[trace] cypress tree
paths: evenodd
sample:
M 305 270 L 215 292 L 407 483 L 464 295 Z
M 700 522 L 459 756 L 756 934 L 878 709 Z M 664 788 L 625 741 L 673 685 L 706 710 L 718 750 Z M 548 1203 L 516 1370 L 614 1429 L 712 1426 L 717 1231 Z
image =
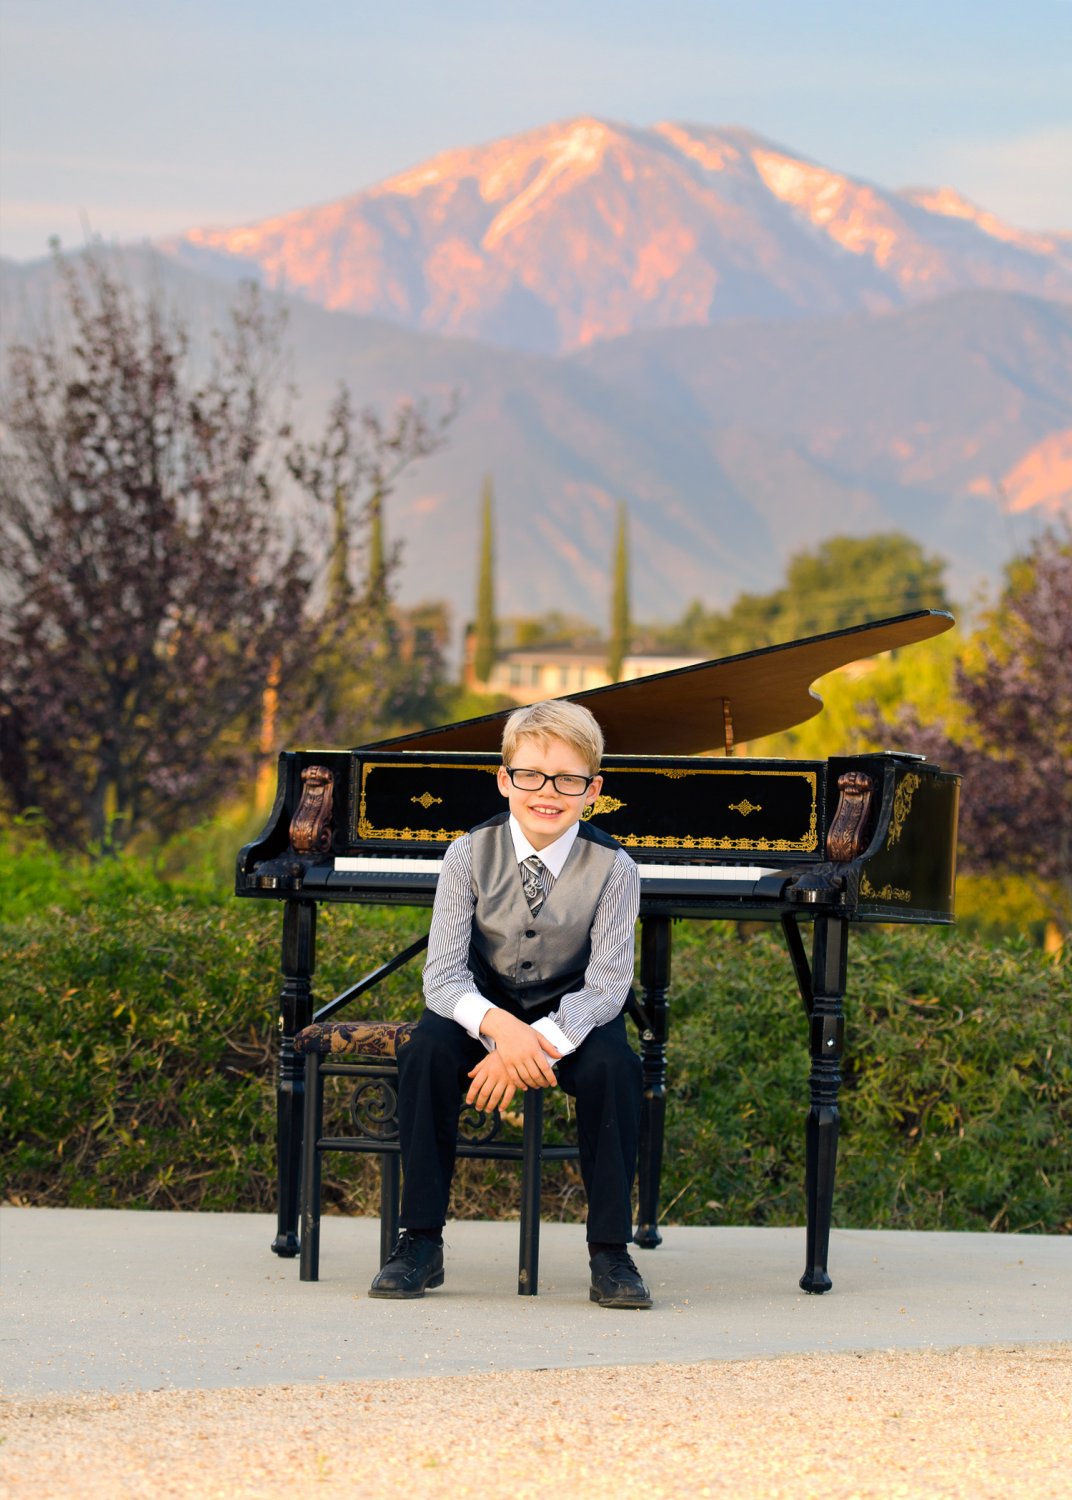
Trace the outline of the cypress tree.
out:
M 493 500 L 492 479 L 489 475 L 484 481 L 482 505 L 482 524 L 479 557 L 473 670 L 477 682 L 486 683 L 493 668 L 497 652 L 497 628 L 495 614 L 494 575 Z
M 631 632 L 629 591 L 629 568 L 627 514 L 624 503 L 619 503 L 612 589 L 610 637 L 607 665 L 608 676 L 612 682 L 619 681 L 624 658 L 629 648 Z
M 369 526 L 367 584 L 368 601 L 376 612 L 385 608 L 387 600 L 387 570 L 385 552 L 383 513 L 383 495 L 376 491 L 369 503 Z
M 353 592 L 349 576 L 349 529 L 346 492 L 342 485 L 338 485 L 335 490 L 333 505 L 333 533 L 329 561 L 327 587 L 329 610 L 338 619 L 351 604 Z

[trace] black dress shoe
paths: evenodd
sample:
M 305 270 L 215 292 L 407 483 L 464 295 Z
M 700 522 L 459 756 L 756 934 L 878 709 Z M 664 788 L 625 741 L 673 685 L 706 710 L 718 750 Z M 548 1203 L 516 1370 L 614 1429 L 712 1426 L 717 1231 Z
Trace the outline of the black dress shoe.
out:
M 443 1245 L 425 1237 L 412 1235 L 403 1229 L 389 1259 L 374 1278 L 368 1296 L 375 1298 L 409 1299 L 423 1296 L 427 1289 L 439 1287 L 444 1283 Z
M 646 1309 L 652 1307 L 652 1298 L 637 1268 L 624 1249 L 620 1251 L 600 1251 L 591 1257 L 591 1277 L 590 1300 L 604 1307 Z

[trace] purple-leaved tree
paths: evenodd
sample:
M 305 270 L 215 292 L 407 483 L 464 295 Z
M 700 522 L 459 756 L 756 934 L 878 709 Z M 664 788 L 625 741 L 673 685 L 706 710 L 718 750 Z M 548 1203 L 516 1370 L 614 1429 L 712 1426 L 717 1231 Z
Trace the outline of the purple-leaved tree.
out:
M 1072 525 L 1066 522 L 1042 534 L 1025 554 L 1010 564 L 1003 594 L 978 631 L 956 673 L 955 688 L 966 715 L 967 733 L 954 739 L 940 729 L 899 721 L 905 741 L 946 767 L 964 772 L 960 828 L 962 868 L 971 872 L 1020 874 L 1033 885 L 1052 919 L 1066 936 L 1072 929 Z
M 300 474 L 313 502 L 304 548 L 280 508 L 281 489 L 303 460 L 275 399 L 283 322 L 252 286 L 243 290 L 206 366 L 194 368 L 186 325 L 156 295 L 140 296 L 98 254 L 55 261 L 62 292 L 62 336 L 50 332 L 11 349 L 0 426 L 0 783 L 9 812 L 41 811 L 57 844 L 110 852 L 143 826 L 165 835 L 207 809 L 222 794 L 247 785 L 258 750 L 264 689 L 277 683 L 281 718 L 296 724 L 314 707 L 316 656 L 326 630 L 321 579 L 328 562 L 328 519 L 309 468 Z M 363 483 L 375 490 L 428 447 L 424 420 L 408 406 L 390 423 L 355 416 L 340 396 L 321 453 L 335 458 L 351 523 Z M 347 669 L 358 674 L 376 650 L 378 617 L 365 598 L 346 600 Z

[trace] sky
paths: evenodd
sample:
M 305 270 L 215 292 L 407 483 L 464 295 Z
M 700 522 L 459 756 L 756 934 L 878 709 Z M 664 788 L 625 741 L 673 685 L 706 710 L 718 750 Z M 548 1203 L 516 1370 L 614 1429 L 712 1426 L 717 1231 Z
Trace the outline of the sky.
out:
M 948 185 L 1020 228 L 1072 231 L 1072 0 L 661 0 L 393 0 L 153 0 L 0 0 L 0 253 L 23 261 L 44 254 L 52 234 L 71 247 L 93 235 L 108 241 L 153 238 L 201 225 L 238 225 L 352 194 L 437 153 L 584 114 L 642 127 L 663 120 L 748 127 L 829 167 L 888 187 Z

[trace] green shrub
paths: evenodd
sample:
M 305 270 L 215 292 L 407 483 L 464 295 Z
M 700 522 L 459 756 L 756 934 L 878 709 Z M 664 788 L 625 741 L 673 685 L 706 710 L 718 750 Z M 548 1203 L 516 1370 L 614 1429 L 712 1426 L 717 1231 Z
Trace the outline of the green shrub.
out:
M 0 919 L 9 941 L 23 919 L 36 923 L 52 911 L 77 914 L 93 906 L 102 910 L 121 909 L 127 900 L 143 896 L 164 905 L 196 902 L 215 905 L 220 901 L 219 883 L 191 879 L 170 883 L 159 877 L 148 864 L 136 860 L 109 858 L 95 861 L 60 850 L 50 842 L 34 820 L 28 817 L 0 831 Z
M 10 1200 L 46 1204 L 267 1210 L 273 1206 L 275 1049 L 281 915 L 276 903 L 241 902 L 198 885 L 171 886 L 134 862 L 78 866 L 8 845 L 0 862 L 5 1040 L 0 1070 L 0 1187 Z M 1020 943 L 991 946 L 946 930 L 856 930 L 852 931 L 836 1223 L 861 1227 L 1072 1231 L 1072 991 L 1069 968 Z M 698 1224 L 795 1224 L 803 1219 L 803 1151 L 808 1065 L 806 1021 L 777 932 L 743 939 L 727 924 L 676 924 L 663 1206 L 666 1220 Z M 334 907 L 320 910 L 317 1004 L 399 949 L 427 926 L 425 910 Z M 464 1214 L 513 1216 L 517 1211 L 517 1173 L 496 1164 L 471 1163 L 461 1172 L 454 1207 Z M 370 1160 L 333 1157 L 326 1175 L 329 1202 L 351 1211 L 376 1212 L 375 1171 Z M 366 1015 L 399 1018 L 420 1010 L 418 968 L 412 964 L 360 1004 Z M 574 1166 L 548 1169 L 545 1212 L 583 1218 L 584 1201 Z
M 274 1188 L 274 1096 L 280 912 L 191 885 L 171 886 L 135 860 L 77 861 L 10 839 L 0 850 L 0 948 L 5 953 L 7 981 L 0 1007 L 6 1040 L 0 1067 L 0 1194 L 19 1201 L 77 1206 L 257 1209 L 271 1205 Z M 425 912 L 365 913 L 359 938 L 351 912 L 320 914 L 325 952 L 334 959 L 319 976 L 327 988 L 382 960 L 427 924 Z M 382 1002 L 401 1004 L 399 976 Z
M 1072 1230 L 1072 974 L 1034 948 L 1015 942 L 990 947 L 947 930 L 855 928 L 851 934 L 835 1223 L 863 1228 Z M 806 1017 L 773 933 L 736 944 L 723 929 L 681 924 L 676 955 L 664 1202 L 680 1222 L 785 1224 L 801 1221 L 808 1061 Z

